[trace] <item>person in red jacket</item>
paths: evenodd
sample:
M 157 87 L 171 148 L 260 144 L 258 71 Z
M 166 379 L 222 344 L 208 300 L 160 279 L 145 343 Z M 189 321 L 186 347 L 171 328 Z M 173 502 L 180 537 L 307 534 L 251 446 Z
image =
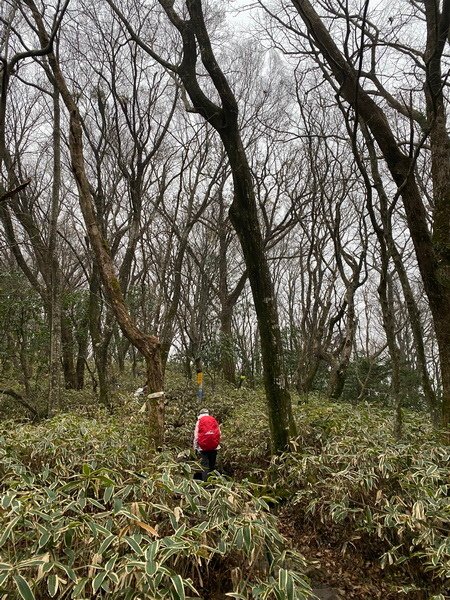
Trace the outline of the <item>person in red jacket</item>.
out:
M 210 472 L 215 469 L 217 454 L 219 447 L 221 435 L 220 427 L 216 419 L 210 415 L 208 409 L 202 409 L 198 416 L 194 432 L 194 449 L 200 456 L 203 469 L 201 476 L 202 481 L 206 481 Z

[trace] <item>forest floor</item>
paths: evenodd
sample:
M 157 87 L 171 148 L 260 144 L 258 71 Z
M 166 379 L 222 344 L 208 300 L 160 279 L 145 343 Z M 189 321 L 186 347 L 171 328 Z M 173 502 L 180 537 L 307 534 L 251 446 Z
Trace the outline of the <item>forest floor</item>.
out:
M 355 551 L 349 550 L 343 555 L 341 549 L 318 539 L 314 532 L 299 532 L 288 521 L 281 518 L 279 524 L 280 531 L 304 557 L 310 566 L 308 572 L 314 592 L 320 600 L 341 600 L 345 599 L 358 600 L 374 600 L 379 598 L 385 600 L 393 600 L 398 598 L 398 593 L 393 591 L 386 578 L 386 574 L 380 566 L 367 560 Z
M 345 556 L 337 549 L 329 547 L 315 547 L 312 540 L 304 539 L 304 543 L 298 548 L 310 563 L 317 563 L 310 575 L 314 592 L 322 600 L 339 600 L 343 599 L 364 600 L 374 600 L 378 598 L 385 600 L 390 600 L 398 597 L 397 592 L 393 592 L 389 585 L 383 580 L 384 574 L 380 568 L 366 561 L 354 554 Z

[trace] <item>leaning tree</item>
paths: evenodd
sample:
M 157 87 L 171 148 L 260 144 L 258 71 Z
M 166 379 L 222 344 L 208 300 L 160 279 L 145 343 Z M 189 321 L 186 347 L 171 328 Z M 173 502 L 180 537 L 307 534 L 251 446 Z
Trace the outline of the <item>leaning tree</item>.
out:
M 218 133 L 226 152 L 233 180 L 234 196 L 229 209 L 229 216 L 241 244 L 253 297 L 260 335 L 264 380 L 273 448 L 276 452 L 288 448 L 289 434 L 295 432 L 290 395 L 287 388 L 283 360 L 283 353 L 277 305 L 270 270 L 265 253 L 264 242 L 259 222 L 253 179 L 240 129 L 238 102 L 227 77 L 217 61 L 206 23 L 201 0 L 186 0 L 178 11 L 170 0 L 158 0 L 173 29 L 178 35 L 179 44 L 176 50 L 179 61 L 164 57 L 154 49 L 153 39 L 148 40 L 137 34 L 130 21 L 112 0 L 107 1 L 123 23 L 132 39 L 144 49 L 155 60 L 171 73 L 180 84 L 186 97 L 186 102 L 190 101 L 189 110 L 200 114 Z M 201 81 L 205 75 L 208 79 L 209 90 Z M 200 57 L 202 67 L 197 63 Z
M 432 316 L 439 352 L 442 387 L 442 427 L 448 428 L 450 421 L 450 136 L 447 130 L 447 77 L 449 63 L 446 51 L 450 29 L 450 0 L 424 0 L 420 2 L 402 2 L 403 9 L 390 14 L 386 7 L 376 16 L 376 8 L 370 13 L 368 0 L 359 6 L 341 1 L 334 3 L 322 1 L 313 4 L 308 0 L 283 1 L 270 4 L 259 0 L 283 36 L 289 37 L 290 54 L 310 55 L 341 102 L 352 108 L 355 131 L 358 124 L 364 126 L 376 144 L 396 189 L 394 202 L 401 198 L 419 269 Z M 419 158 L 430 162 L 432 190 L 427 189 L 416 168 Z M 408 28 L 413 26 L 415 35 L 408 35 Z M 394 71 L 401 64 L 401 73 Z M 423 43 L 419 46 L 417 32 Z M 393 84 L 399 76 L 398 87 Z

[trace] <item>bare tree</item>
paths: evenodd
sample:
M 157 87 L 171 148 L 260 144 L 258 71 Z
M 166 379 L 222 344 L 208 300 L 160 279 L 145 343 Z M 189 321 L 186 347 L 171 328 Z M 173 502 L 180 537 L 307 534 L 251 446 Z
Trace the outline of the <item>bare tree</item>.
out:
M 6 132 L 7 112 L 7 100 L 12 76 L 27 59 L 44 56 L 49 52 L 68 3 L 63 6 L 60 12 L 56 11 L 48 46 L 31 50 L 25 47 L 22 51 L 16 51 L 10 59 L 8 55 L 8 42 L 13 33 L 23 42 L 15 29 L 14 20 L 19 12 L 17 2 L 7 3 L 5 14 L 1 14 L 2 29 L 1 60 L 0 83 L 0 173 L 4 181 L 0 181 L 0 193 L 3 193 L 3 201 L 9 200 L 12 211 L 4 202 L 0 208 L 0 216 L 8 239 L 18 264 L 30 282 L 42 297 L 50 321 L 49 382 L 47 413 L 51 413 L 54 407 L 58 405 L 59 383 L 59 369 L 61 337 L 60 275 L 56 254 L 56 227 L 59 208 L 61 175 L 60 152 L 60 122 L 59 99 L 56 91 L 49 92 L 53 99 L 53 154 L 54 158 L 51 208 L 48 229 L 48 245 L 45 244 L 41 231 L 34 218 L 32 209 L 25 208 L 29 200 L 27 190 L 32 178 L 20 184 L 23 167 L 20 155 L 12 155 L 7 146 Z M 44 284 L 39 283 L 37 276 L 29 267 L 18 245 L 11 211 L 30 237 L 30 244 L 34 252 L 38 269 L 43 278 Z M 20 134 L 26 141 L 28 134 L 26 128 L 35 126 L 35 119 L 31 110 L 27 113 L 32 124 L 27 124 L 25 117 Z M 3 191 L 3 184 L 5 180 L 12 183 L 13 190 Z M 21 145 L 15 138 L 17 149 Z M 14 134 L 18 131 L 15 127 Z
M 156 337 L 142 332 L 131 318 L 124 299 L 122 290 L 109 251 L 96 215 L 89 181 L 87 176 L 83 145 L 83 121 L 73 95 L 70 91 L 55 54 L 51 51 L 47 56 L 54 79 L 70 117 L 70 137 L 69 144 L 72 170 L 77 184 L 80 206 L 105 291 L 118 322 L 123 332 L 145 357 L 147 374 L 147 387 L 149 391 L 149 437 L 153 446 L 160 447 L 163 441 L 164 423 L 163 419 L 164 385 L 159 341 Z M 51 41 L 42 16 L 33 0 L 25 0 L 24 4 L 29 8 L 35 22 L 40 43 L 43 50 L 51 46 Z
M 296 23 L 289 22 L 289 30 L 300 44 L 310 45 L 310 52 L 339 96 L 353 108 L 357 122 L 363 123 L 371 133 L 382 154 L 391 177 L 397 188 L 396 196 L 402 199 L 408 225 L 433 319 L 439 349 L 443 392 L 441 422 L 444 428 L 448 427 L 450 419 L 450 296 L 449 276 L 450 264 L 449 252 L 450 242 L 448 187 L 450 166 L 449 155 L 450 142 L 446 126 L 446 77 L 443 72 L 447 64 L 444 52 L 450 25 L 450 2 L 444 0 L 441 7 L 433 0 L 427 0 L 421 5 L 414 4 L 414 17 L 421 25 L 426 46 L 424 52 L 397 41 L 393 32 L 390 40 L 382 41 L 380 31 L 369 19 L 369 3 L 365 2 L 361 11 L 352 12 L 342 2 L 336 9 L 327 3 L 320 3 L 317 11 L 308 0 L 292 0 L 291 6 L 303 20 L 307 33 Z M 413 65 L 414 86 L 419 76 L 423 91 L 424 114 L 403 97 L 397 98 L 384 86 L 377 70 L 377 50 L 389 46 Z M 433 209 L 429 213 L 426 208 L 427 197 L 416 174 L 415 167 L 419 154 L 423 151 L 425 140 L 429 144 L 433 190 Z M 337 24 L 341 20 L 350 35 L 343 36 L 343 46 L 340 50 L 325 20 L 330 16 Z M 396 129 L 402 117 L 406 119 L 407 129 L 417 140 L 413 146 L 407 142 L 407 151 L 402 150 L 402 128 Z M 372 52 L 369 69 L 365 70 L 364 50 L 370 46 Z M 361 36 L 361 46 L 350 48 L 350 41 L 354 40 Z M 272 18 L 284 26 L 282 18 L 271 10 Z M 389 121 L 392 110 L 400 120 Z M 419 126 L 418 136 L 415 129 L 410 127 L 411 121 Z M 432 233 L 429 225 L 432 220 Z M 369 85 L 374 82 L 375 89 Z
M 234 198 L 229 210 L 230 218 L 241 243 L 254 299 L 261 339 L 261 346 L 264 368 L 264 378 L 273 446 L 276 452 L 288 447 L 289 429 L 295 430 L 289 393 L 286 386 L 281 339 L 276 302 L 270 272 L 264 252 L 264 244 L 259 224 L 252 177 L 239 128 L 237 101 L 228 81 L 217 61 L 212 47 L 200 0 L 190 0 L 186 2 L 187 18 L 183 18 L 169 1 L 159 0 L 172 26 L 179 32 L 181 40 L 181 60 L 178 64 L 170 63 L 160 56 L 136 34 L 130 23 L 113 2 L 107 0 L 123 22 L 132 38 L 156 60 L 180 79 L 192 105 L 192 109 L 206 119 L 219 134 L 228 157 L 234 185 Z M 197 58 L 200 57 L 210 82 L 214 88 L 213 98 L 219 98 L 220 104 L 207 95 L 200 85 L 197 70 Z

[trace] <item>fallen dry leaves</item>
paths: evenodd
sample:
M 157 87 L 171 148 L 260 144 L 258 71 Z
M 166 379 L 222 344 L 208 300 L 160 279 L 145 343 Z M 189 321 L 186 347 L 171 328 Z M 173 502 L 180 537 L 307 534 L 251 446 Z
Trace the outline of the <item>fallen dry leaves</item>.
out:
M 289 521 L 281 518 L 279 526 L 281 531 L 304 556 L 310 566 L 308 573 L 314 589 L 323 590 L 323 598 L 329 598 L 335 600 L 343 599 L 362 600 L 373 600 L 377 599 L 390 600 L 398 599 L 398 594 L 386 580 L 384 571 L 377 565 L 366 560 L 350 549 L 344 555 L 339 548 L 328 545 L 322 540 L 318 540 L 314 532 L 298 532 Z

